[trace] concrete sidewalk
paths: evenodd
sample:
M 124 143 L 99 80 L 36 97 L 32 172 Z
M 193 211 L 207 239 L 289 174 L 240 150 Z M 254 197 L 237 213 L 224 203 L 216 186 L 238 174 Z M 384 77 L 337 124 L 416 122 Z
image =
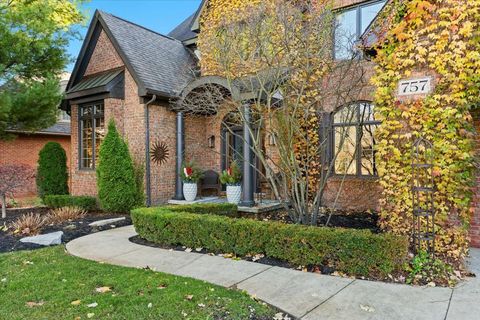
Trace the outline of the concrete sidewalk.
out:
M 97 233 L 74 240 L 67 244 L 67 249 L 70 254 L 83 258 L 117 265 L 133 267 L 149 267 L 157 271 L 199 279 L 226 287 L 238 288 L 300 319 L 347 319 L 351 320 L 364 319 L 406 319 L 459 320 L 480 319 L 480 278 L 474 278 L 461 284 L 455 289 L 433 287 L 415 287 L 404 285 L 348 279 L 303 272 L 244 261 L 237 261 L 216 256 L 167 250 L 143 246 L 132 243 L 127 239 L 137 234 L 132 226 Z M 471 270 L 480 275 L 480 250 L 474 249 L 470 260 Z

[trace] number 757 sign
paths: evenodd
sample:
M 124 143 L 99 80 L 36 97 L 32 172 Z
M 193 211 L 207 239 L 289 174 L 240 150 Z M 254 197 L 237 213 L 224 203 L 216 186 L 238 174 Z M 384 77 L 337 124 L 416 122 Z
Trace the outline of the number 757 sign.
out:
M 426 94 L 430 93 L 432 88 L 431 84 L 431 80 L 430 76 L 425 78 L 421 78 L 404 80 L 399 81 L 398 96 L 414 95 L 421 94 Z

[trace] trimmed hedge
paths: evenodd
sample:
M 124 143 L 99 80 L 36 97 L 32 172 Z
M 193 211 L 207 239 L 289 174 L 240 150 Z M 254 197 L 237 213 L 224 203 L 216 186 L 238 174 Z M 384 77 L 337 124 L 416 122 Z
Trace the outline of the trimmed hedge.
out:
M 49 207 L 53 208 L 68 207 L 68 206 L 73 207 L 71 206 L 79 207 L 85 210 L 92 211 L 97 209 L 96 198 L 87 196 L 81 196 L 59 195 L 51 195 L 45 197 L 44 204 Z
M 233 217 L 237 216 L 238 212 L 238 206 L 230 203 L 210 204 L 207 203 L 205 204 L 178 205 L 174 205 L 162 207 L 163 210 L 167 210 L 173 212 L 184 212 L 198 214 L 204 214 L 223 215 Z M 155 209 L 160 209 L 159 207 Z
M 149 241 L 166 245 L 181 245 L 193 248 L 201 247 L 215 252 L 232 253 L 242 256 L 249 254 L 264 254 L 269 257 L 280 259 L 296 265 L 325 265 L 332 266 L 337 270 L 352 275 L 362 276 L 383 277 L 396 270 L 401 270 L 408 252 L 408 240 L 404 237 L 387 234 L 374 234 L 367 230 L 359 230 L 335 228 L 326 228 L 260 221 L 249 219 L 238 219 L 219 215 L 199 214 L 191 213 L 197 209 L 201 212 L 227 212 L 226 208 L 216 209 L 214 205 L 188 206 L 145 208 L 132 210 L 132 219 L 136 230 L 141 237 Z

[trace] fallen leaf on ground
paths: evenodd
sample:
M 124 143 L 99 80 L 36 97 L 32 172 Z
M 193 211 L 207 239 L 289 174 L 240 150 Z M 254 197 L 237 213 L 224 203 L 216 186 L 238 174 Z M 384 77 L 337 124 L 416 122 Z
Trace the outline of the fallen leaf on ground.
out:
M 262 254 L 258 254 L 252 257 L 252 261 L 255 262 L 261 259 L 262 258 L 264 258 L 264 255 Z
M 22 264 L 27 265 L 33 265 L 34 263 L 30 261 L 27 260 L 22 262 L 24 263 Z
M 202 251 L 204 249 L 202 248 L 196 248 L 195 250 L 198 252 Z
M 197 305 L 200 307 L 203 308 L 205 307 L 205 304 L 201 303 Z
M 44 301 L 39 301 L 37 302 L 31 301 L 27 302 L 26 301 L 26 306 L 30 307 L 31 308 L 40 306 L 44 305 Z
M 81 304 L 81 300 L 74 300 L 76 301 L 72 301 L 71 304 L 72 305 L 77 306 Z
M 364 311 L 372 313 L 375 312 L 375 308 L 367 305 L 360 305 L 360 308 Z
M 94 302 L 95 303 L 88 304 L 87 307 L 90 308 L 94 308 L 98 306 L 98 303 Z
M 186 247 L 185 252 L 189 253 L 193 251 L 192 250 L 191 248 L 187 248 Z
M 193 299 L 193 295 L 187 295 L 186 294 L 185 299 L 191 301 Z
M 111 288 L 106 286 L 102 287 L 99 287 L 94 290 L 98 293 L 103 293 L 110 292 L 111 290 Z
M 87 316 L 87 318 L 92 318 L 96 315 L 93 313 L 88 313 Z
M 167 287 L 167 285 L 163 284 L 160 285 L 156 288 L 159 289 L 166 289 Z

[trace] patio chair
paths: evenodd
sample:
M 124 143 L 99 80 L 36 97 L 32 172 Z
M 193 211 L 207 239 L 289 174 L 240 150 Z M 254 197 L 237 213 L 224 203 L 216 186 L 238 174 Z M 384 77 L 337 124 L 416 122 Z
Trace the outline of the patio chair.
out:
M 215 190 L 217 196 L 220 194 L 221 190 L 221 185 L 219 179 L 219 174 L 216 172 L 212 170 L 207 170 L 206 172 L 205 170 L 203 177 L 200 181 L 200 195 L 203 195 L 204 190 Z

